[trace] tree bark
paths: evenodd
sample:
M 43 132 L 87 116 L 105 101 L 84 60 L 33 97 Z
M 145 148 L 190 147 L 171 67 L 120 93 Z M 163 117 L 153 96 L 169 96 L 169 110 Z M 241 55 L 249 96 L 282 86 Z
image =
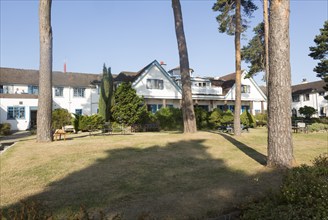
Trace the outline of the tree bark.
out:
M 51 118 L 52 120 L 52 39 L 51 16 L 51 0 L 40 0 L 39 5 L 39 20 L 40 42 L 40 56 L 39 79 L 38 109 L 37 118 L 37 142 L 48 142 L 52 141 Z
M 269 29 L 268 12 L 268 0 L 263 0 L 263 8 L 264 32 L 265 50 L 265 76 L 267 87 L 268 88 L 269 70 Z
M 235 12 L 236 16 L 236 20 L 235 39 L 235 66 L 236 70 L 235 87 L 235 102 L 234 121 L 234 133 L 236 136 L 240 136 L 241 134 L 240 120 L 241 102 L 241 50 L 240 45 L 241 25 L 241 0 L 236 0 L 236 8 Z
M 291 167 L 293 162 L 293 150 L 291 122 L 291 80 L 290 57 L 289 23 L 290 5 L 290 0 L 271 0 L 270 9 L 270 14 L 269 31 L 270 35 L 269 42 L 269 60 L 270 68 L 269 66 L 268 101 L 268 158 L 267 165 L 271 167 Z
M 180 68 L 182 87 L 182 108 L 184 128 L 184 133 L 190 133 L 197 132 L 196 121 L 193 104 L 191 87 L 190 72 L 188 56 L 186 41 L 184 32 L 182 15 L 180 1 L 178 0 L 172 0 L 173 14 L 174 12 L 175 28 L 178 46 L 180 62 Z

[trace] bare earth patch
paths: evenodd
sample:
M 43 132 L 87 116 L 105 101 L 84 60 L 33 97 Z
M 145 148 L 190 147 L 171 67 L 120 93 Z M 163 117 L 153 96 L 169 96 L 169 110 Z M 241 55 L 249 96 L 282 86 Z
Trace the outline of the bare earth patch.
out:
M 254 129 L 238 138 L 213 132 L 199 132 L 195 134 L 187 135 L 176 133 L 138 133 L 130 135 L 88 136 L 78 136 L 71 134 L 66 141 L 59 141 L 46 144 L 36 143 L 34 139 L 20 142 L 1 155 L 1 200 L 1 208 L 9 208 L 18 204 L 20 200 L 40 201 L 54 211 L 57 216 L 63 216 L 72 211 L 77 211 L 82 204 L 91 211 L 101 209 L 108 213 L 122 213 L 126 219 L 135 219 L 142 212 L 149 212 L 160 219 L 182 219 L 207 217 L 210 213 L 219 214 L 233 207 L 262 195 L 265 191 L 278 185 L 281 179 L 281 173 L 265 167 L 266 143 L 266 128 Z M 294 135 L 294 145 L 295 157 L 298 163 L 309 163 L 315 156 L 328 151 L 326 133 Z

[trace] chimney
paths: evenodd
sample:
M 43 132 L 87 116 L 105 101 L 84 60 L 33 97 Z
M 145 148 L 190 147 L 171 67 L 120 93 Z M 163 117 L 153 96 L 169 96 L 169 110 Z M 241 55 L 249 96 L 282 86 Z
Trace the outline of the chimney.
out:
M 66 73 L 66 60 L 64 63 L 64 73 Z
M 307 79 L 305 78 L 302 79 L 302 84 L 303 84 L 307 83 Z
M 166 71 L 166 65 L 168 65 L 163 62 L 165 61 L 161 61 L 160 64 L 165 71 Z

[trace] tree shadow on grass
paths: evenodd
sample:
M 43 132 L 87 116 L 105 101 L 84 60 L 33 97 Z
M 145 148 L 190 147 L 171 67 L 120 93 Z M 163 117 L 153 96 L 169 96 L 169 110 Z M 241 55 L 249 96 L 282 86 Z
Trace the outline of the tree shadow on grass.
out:
M 148 211 L 160 219 L 184 219 L 208 217 L 209 213 L 219 214 L 223 211 L 231 208 L 254 197 L 261 195 L 265 190 L 276 184 L 279 179 L 277 173 L 269 169 L 255 175 L 249 175 L 240 170 L 231 169 L 223 159 L 214 158 L 207 152 L 208 148 L 204 144 L 204 139 L 171 142 L 164 146 L 155 145 L 147 148 L 129 147 L 107 150 L 107 156 L 98 160 L 90 166 L 82 170 L 72 173 L 60 180 L 50 183 L 43 192 L 26 198 L 25 201 L 38 201 L 51 209 L 55 215 L 61 217 L 70 212 L 77 212 L 82 204 L 89 210 L 102 209 L 108 214 L 123 213 L 124 219 L 136 219 L 141 212 Z M 5 207 L 5 211 L 19 205 L 14 204 L 9 207 Z M 224 136 L 228 141 L 232 139 Z
M 243 143 L 239 141 L 227 134 L 221 133 L 217 133 L 221 136 L 227 140 L 231 143 L 248 156 L 254 160 L 258 163 L 264 166 L 267 164 L 267 157 L 263 154 L 250 147 Z M 212 132 L 215 133 L 217 132 Z

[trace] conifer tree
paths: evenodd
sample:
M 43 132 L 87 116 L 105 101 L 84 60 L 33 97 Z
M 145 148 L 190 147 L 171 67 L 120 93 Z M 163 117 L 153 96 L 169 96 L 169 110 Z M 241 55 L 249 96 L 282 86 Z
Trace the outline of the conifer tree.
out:
M 110 120 L 112 104 L 113 94 L 113 78 L 111 73 L 111 69 L 110 67 L 107 69 L 105 64 L 104 63 L 103 70 L 103 74 L 100 87 L 99 106 L 99 113 L 105 120 L 107 122 Z
M 321 60 L 318 64 L 314 69 L 314 70 L 317 74 L 317 76 L 324 80 L 326 82 L 326 86 L 324 88 L 327 92 L 328 90 L 328 20 L 324 22 L 324 26 L 321 30 L 320 28 L 320 34 L 316 36 L 315 37 L 314 41 L 316 45 L 315 47 L 310 47 L 311 54 L 310 52 L 309 56 L 316 60 Z M 328 96 L 324 96 L 326 97 L 324 98 L 328 100 Z

